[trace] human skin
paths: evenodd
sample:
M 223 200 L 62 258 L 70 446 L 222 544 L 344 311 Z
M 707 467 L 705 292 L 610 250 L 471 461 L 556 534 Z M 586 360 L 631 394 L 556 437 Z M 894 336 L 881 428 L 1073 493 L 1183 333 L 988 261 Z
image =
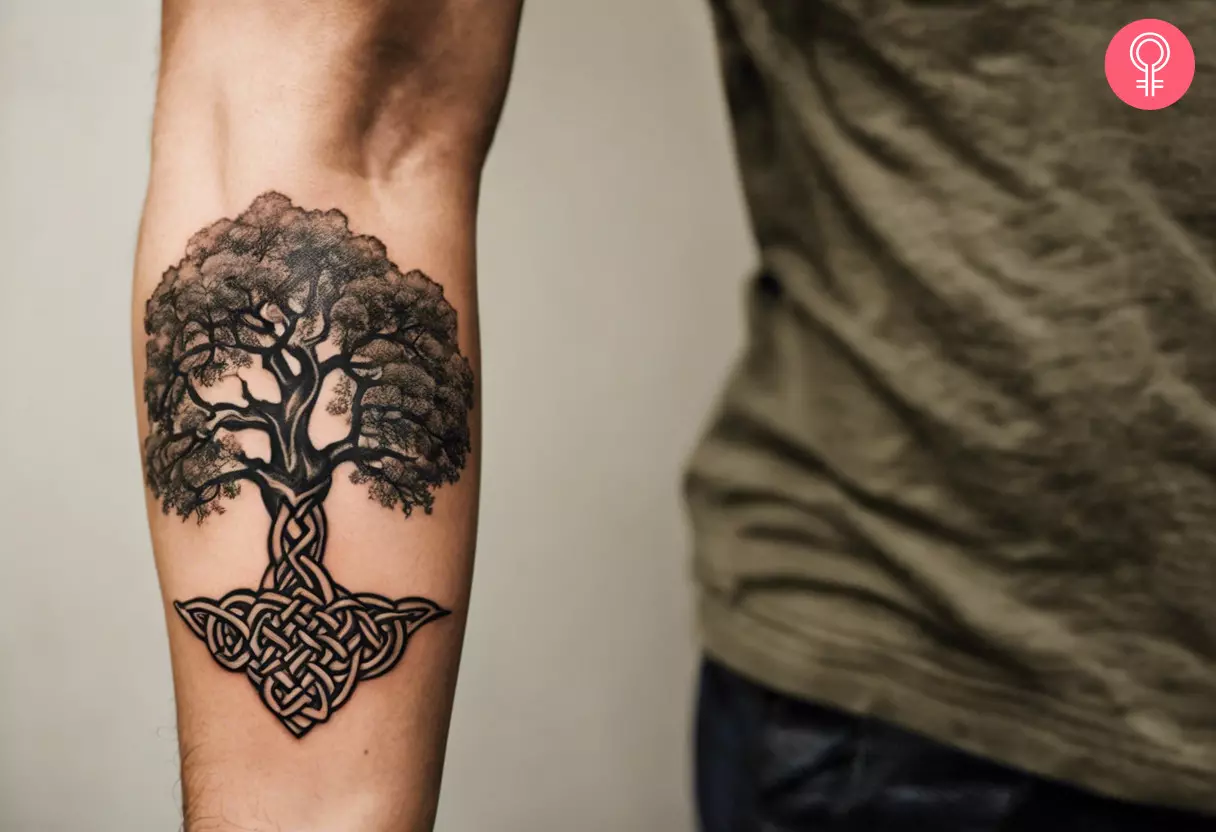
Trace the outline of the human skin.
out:
M 133 296 L 134 355 L 141 439 L 188 435 L 176 457 L 146 454 L 149 517 L 173 658 L 186 830 L 426 830 L 433 824 L 471 579 L 479 465 L 479 375 L 474 238 L 480 173 L 505 96 L 521 4 L 512 0 L 383 0 L 363 2 L 256 0 L 166 0 L 148 193 L 138 247 Z M 266 692 L 246 666 L 224 666 L 207 634 L 220 599 L 235 591 L 281 599 L 310 590 L 323 554 L 324 585 L 338 588 L 295 619 L 303 628 L 349 616 L 334 648 L 374 656 L 376 621 L 389 633 L 402 620 L 402 654 L 385 657 L 375 678 L 354 677 L 339 706 L 291 723 L 283 678 Z M 292 350 L 324 334 L 313 351 L 321 363 L 346 348 L 352 389 L 382 388 L 364 402 L 379 422 L 359 432 L 339 402 L 341 371 L 312 385 Z M 324 540 L 298 544 L 296 573 L 284 565 L 300 530 L 275 532 L 277 505 L 265 482 L 290 478 L 296 507 L 303 483 L 325 482 L 307 516 L 319 520 Z M 245 422 L 266 413 L 284 414 L 307 387 L 313 400 L 294 410 L 308 454 L 276 453 L 274 431 Z M 251 230 L 224 237 L 216 222 L 237 219 L 267 193 L 280 197 L 263 216 L 267 245 L 233 256 Z M 161 286 L 179 266 L 206 297 L 174 320 Z M 234 286 L 251 298 L 246 323 L 215 327 L 216 306 Z M 159 401 L 181 402 L 168 417 L 150 403 L 148 390 L 166 390 L 156 367 L 176 369 L 184 380 Z M 237 639 L 227 660 L 269 659 L 268 647 Z M 365 313 L 389 285 L 415 287 L 391 294 L 390 310 L 369 324 Z M 209 322 L 222 349 L 184 359 Z M 425 331 L 430 358 L 410 358 L 415 325 Z M 360 326 L 380 327 L 380 347 L 357 346 Z M 350 253 L 362 245 L 383 253 L 353 266 Z M 288 655 L 320 656 L 296 635 Z M 301 233 L 273 236 L 270 222 Z M 242 476 L 241 465 L 277 472 Z M 360 609 L 341 592 L 370 599 Z

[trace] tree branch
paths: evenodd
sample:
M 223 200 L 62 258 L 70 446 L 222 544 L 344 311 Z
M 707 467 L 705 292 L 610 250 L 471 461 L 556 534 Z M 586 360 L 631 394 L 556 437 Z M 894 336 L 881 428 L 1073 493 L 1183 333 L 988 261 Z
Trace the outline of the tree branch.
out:
M 410 423 L 426 434 L 443 447 L 446 443 L 445 438 L 433 431 L 420 421 L 409 415 L 402 409 L 398 406 L 380 405 L 365 405 L 363 409 L 372 413 L 377 413 L 394 412 L 392 419 L 398 419 Z
M 263 318 L 251 307 L 248 309 L 238 311 L 241 317 L 241 324 L 254 331 L 264 335 L 272 336 L 276 335 L 274 329 L 270 322 Z
M 201 437 L 195 431 L 190 432 L 180 432 L 169 436 L 165 440 L 148 459 L 149 465 L 158 470 L 171 470 L 197 449 L 207 438 Z M 185 444 L 183 449 L 172 455 L 166 464 L 164 459 L 169 456 L 169 450 L 184 439 L 192 440 Z
M 260 407 L 237 405 L 233 403 L 212 403 L 203 398 L 187 379 L 185 385 L 186 391 L 192 402 L 208 414 L 207 424 L 193 432 L 203 439 L 213 439 L 222 428 L 232 431 L 251 429 L 261 430 L 266 434 L 271 445 L 272 453 L 277 449 L 281 455 L 285 444 L 284 431 L 275 418 Z M 242 379 L 243 392 L 247 387 Z M 258 402 L 254 399 L 247 399 L 251 402 Z
M 246 468 L 240 468 L 216 476 L 196 486 L 189 486 L 190 490 L 201 498 L 209 489 L 218 488 L 228 483 L 232 483 L 242 480 L 254 480 L 256 472 L 252 469 Z
M 210 429 L 212 437 L 219 429 L 225 429 L 231 431 L 250 429 L 266 430 L 267 426 L 266 422 L 259 418 L 245 418 L 235 415 L 230 415 L 222 418 L 215 422 Z
M 313 347 L 326 341 L 329 337 L 331 330 L 331 321 L 330 316 L 322 315 L 322 326 L 319 332 L 304 341 L 307 346 Z
M 239 382 L 242 396 L 246 403 L 246 407 L 264 418 L 269 419 L 270 417 L 264 406 L 269 403 L 264 400 L 254 397 L 246 380 L 238 375 L 237 377 Z
M 213 341 L 208 341 L 207 343 L 191 348 L 181 355 L 174 359 L 174 369 L 175 373 L 182 374 L 188 371 L 183 368 L 183 364 L 186 360 L 208 352 L 210 356 L 203 366 L 209 363 L 213 360 L 215 351 L 217 344 Z
M 322 378 L 334 371 L 340 369 L 346 371 L 350 374 L 363 370 L 374 370 L 382 366 L 379 362 L 369 361 L 357 361 L 353 356 L 337 353 L 319 364 L 319 371 Z
M 383 332 L 371 333 L 356 341 L 349 351 L 352 356 L 359 350 L 369 346 L 377 340 L 381 340 L 408 348 L 420 358 L 425 359 L 418 351 L 413 341 L 404 339 L 405 335 L 422 327 L 423 323 L 416 323 L 387 333 Z
M 267 416 L 250 407 L 243 406 L 227 402 L 211 402 L 204 398 L 187 379 L 185 385 L 185 391 L 194 404 L 208 413 L 210 419 L 222 418 L 228 415 L 233 415 L 251 420 L 255 420 L 264 425 L 268 420 Z
M 416 465 L 418 461 L 416 457 L 411 457 L 386 447 L 375 447 L 359 446 L 356 442 L 345 440 L 334 445 L 329 454 L 329 461 L 335 467 L 345 462 L 369 463 L 386 459 L 392 459 L 408 466 Z

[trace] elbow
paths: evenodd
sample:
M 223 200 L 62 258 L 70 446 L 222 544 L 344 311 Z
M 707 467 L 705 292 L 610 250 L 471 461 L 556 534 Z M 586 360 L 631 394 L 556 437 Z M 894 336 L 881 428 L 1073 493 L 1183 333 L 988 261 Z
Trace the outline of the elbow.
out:
M 334 175 L 390 183 L 432 173 L 475 181 L 485 161 L 505 95 L 513 38 L 503 36 L 493 15 L 478 15 L 466 7 L 478 2 L 351 4 L 301 4 L 253 0 L 238 4 L 215 4 L 194 0 L 179 0 L 165 16 L 160 87 L 153 142 L 153 162 L 167 148 L 214 164 L 216 180 L 245 181 L 250 170 L 320 168 Z

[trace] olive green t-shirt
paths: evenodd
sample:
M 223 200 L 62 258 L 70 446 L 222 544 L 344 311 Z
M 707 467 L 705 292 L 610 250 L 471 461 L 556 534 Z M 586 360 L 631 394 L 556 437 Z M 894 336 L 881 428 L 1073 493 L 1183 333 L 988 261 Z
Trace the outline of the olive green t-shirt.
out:
M 715 0 L 714 10 L 739 160 L 763 265 L 748 295 L 749 341 L 688 472 L 705 648 L 721 661 L 780 690 L 887 720 L 1001 762 L 1114 796 L 1216 813 L 1216 68 L 1216 1 L 1036 0 Z M 1189 36 L 1198 60 L 1195 81 L 1184 99 L 1164 111 L 1139 111 L 1120 102 L 1106 86 L 1102 60 L 1111 37 L 1125 24 L 1142 17 L 1166 18 Z

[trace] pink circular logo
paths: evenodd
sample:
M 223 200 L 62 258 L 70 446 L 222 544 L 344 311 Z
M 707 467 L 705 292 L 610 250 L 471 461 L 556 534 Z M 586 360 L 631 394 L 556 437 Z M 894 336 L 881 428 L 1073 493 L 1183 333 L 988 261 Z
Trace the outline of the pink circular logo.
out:
M 1195 73 L 1195 56 L 1190 42 L 1178 28 L 1167 22 L 1156 19 L 1141 19 L 1133 22 L 1122 28 L 1111 40 L 1105 56 L 1105 70 L 1108 83 L 1117 97 L 1130 106 L 1144 110 L 1162 109 L 1178 101 L 1189 89 Z

